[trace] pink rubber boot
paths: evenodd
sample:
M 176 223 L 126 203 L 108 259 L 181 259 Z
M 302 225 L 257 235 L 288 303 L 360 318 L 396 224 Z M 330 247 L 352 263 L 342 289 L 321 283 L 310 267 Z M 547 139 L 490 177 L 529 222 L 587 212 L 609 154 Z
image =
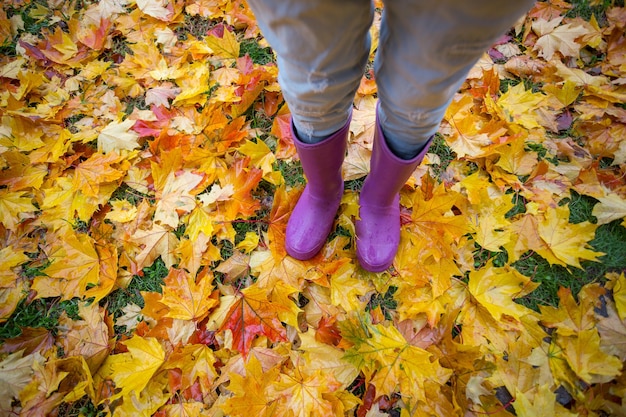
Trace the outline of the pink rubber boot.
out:
M 289 219 L 286 231 L 286 250 L 288 254 L 297 259 L 302 260 L 310 259 L 318 253 L 324 244 L 331 230 L 344 190 L 344 184 L 341 173 L 341 168 L 345 155 L 349 130 L 350 118 L 343 127 L 320 143 L 310 144 L 304 143 L 298 139 L 292 122 L 291 128 L 293 139 L 307 180 L 307 184 Z
M 362 267 L 371 272 L 380 272 L 386 270 L 393 262 L 400 240 L 400 221 L 399 192 L 410 176 L 421 162 L 427 152 L 430 145 L 430 140 L 419 154 L 410 160 L 404 160 L 394 155 L 386 143 L 380 124 L 377 122 L 373 145 L 373 151 L 370 166 L 370 172 L 363 185 L 360 195 L 360 202 L 359 219 L 356 223 L 357 249 L 357 257 Z

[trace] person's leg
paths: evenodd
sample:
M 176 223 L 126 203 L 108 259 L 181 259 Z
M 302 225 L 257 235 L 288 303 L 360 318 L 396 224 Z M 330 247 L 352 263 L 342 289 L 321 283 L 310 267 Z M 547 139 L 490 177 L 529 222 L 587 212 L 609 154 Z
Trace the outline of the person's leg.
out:
M 285 246 L 288 254 L 302 260 L 311 258 L 322 248 L 331 229 L 343 192 L 343 181 L 341 175 L 341 167 L 345 154 L 353 99 L 364 71 L 370 48 L 369 29 L 372 19 L 372 7 L 369 0 L 298 0 L 247 0 L 254 12 L 262 32 L 276 53 L 279 70 L 279 82 L 292 116 L 292 130 L 295 144 L 308 183 L 288 221 Z
M 381 25 L 379 46 L 375 63 L 375 71 L 380 103 L 379 116 L 383 132 L 393 150 L 408 159 L 416 154 L 436 131 L 452 98 L 465 79 L 469 71 L 486 50 L 528 10 L 534 2 L 530 0 L 438 0 L 433 2 L 409 0 L 386 0 Z
M 427 151 L 432 135 L 436 132 L 447 107 L 469 71 L 485 50 L 519 18 L 533 3 L 528 0 L 503 1 L 499 0 L 440 0 L 433 2 L 406 0 L 386 0 L 382 19 L 378 54 L 376 58 L 375 69 L 379 100 L 376 132 L 370 172 L 362 188 L 360 199 L 360 220 L 356 223 L 357 243 L 357 256 L 363 268 L 375 272 L 383 271 L 390 266 L 396 253 L 400 238 L 398 194 L 401 188 Z
M 276 53 L 279 70 L 279 82 L 286 101 L 289 106 L 298 136 L 303 142 L 318 141 L 341 129 L 351 113 L 353 100 L 368 59 L 370 46 L 369 29 L 374 15 L 370 0 L 343 0 L 339 2 L 332 0 L 248 0 L 263 34 Z

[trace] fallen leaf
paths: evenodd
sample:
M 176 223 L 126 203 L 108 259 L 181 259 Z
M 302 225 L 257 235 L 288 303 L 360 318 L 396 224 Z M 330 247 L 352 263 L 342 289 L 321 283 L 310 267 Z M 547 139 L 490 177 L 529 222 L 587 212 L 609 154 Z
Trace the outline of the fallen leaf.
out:
M 258 336 L 265 336 L 272 342 L 287 341 L 287 335 L 285 329 L 277 318 L 276 313 L 281 310 L 286 310 L 285 308 L 270 302 L 267 298 L 267 291 L 255 285 L 242 290 L 227 314 L 227 318 L 220 326 L 218 331 L 222 332 L 229 329 L 232 333 L 234 348 L 244 356 L 247 356 L 254 340 Z

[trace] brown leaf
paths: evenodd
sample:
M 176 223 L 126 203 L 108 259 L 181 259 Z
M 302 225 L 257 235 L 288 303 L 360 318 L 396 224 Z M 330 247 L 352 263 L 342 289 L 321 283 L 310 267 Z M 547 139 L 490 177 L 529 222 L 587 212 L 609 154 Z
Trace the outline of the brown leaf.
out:
M 81 303 L 78 305 L 79 313 L 83 320 L 72 320 L 64 313 L 60 319 L 60 323 L 62 330 L 59 335 L 58 340 L 63 347 L 65 355 L 70 356 L 82 356 L 85 360 L 92 374 L 96 373 L 102 363 L 111 351 L 108 328 L 103 319 L 105 310 L 94 303 L 88 305 Z
M 22 327 L 20 336 L 4 340 L 0 352 L 8 353 L 23 350 L 25 356 L 29 355 L 35 352 L 43 353 L 54 346 L 55 340 L 54 336 L 51 331 L 40 327 L 39 328 Z

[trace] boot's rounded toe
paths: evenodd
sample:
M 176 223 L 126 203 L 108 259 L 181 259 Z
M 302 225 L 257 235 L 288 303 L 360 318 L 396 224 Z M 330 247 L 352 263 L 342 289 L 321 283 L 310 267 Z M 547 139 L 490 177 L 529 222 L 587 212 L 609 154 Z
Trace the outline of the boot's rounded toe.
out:
M 291 241 L 287 239 L 285 244 L 285 248 L 288 254 L 292 257 L 299 260 L 308 260 L 312 258 L 320 251 L 323 246 L 324 241 L 318 243 L 314 246 L 311 245 L 312 241 L 308 240 L 309 241 Z
M 363 269 L 367 270 L 367 271 L 376 273 L 385 271 L 391 266 L 393 262 L 393 256 L 391 260 L 384 260 L 378 259 L 374 257 L 368 257 L 365 255 L 357 253 L 357 258 L 359 262 Z

